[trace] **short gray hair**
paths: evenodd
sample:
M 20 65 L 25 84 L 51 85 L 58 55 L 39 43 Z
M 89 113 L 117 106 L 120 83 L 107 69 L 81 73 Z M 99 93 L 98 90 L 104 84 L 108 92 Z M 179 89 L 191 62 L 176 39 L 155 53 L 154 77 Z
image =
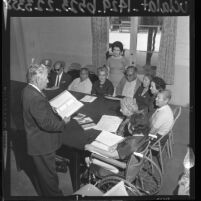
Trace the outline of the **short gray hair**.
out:
M 163 95 L 164 100 L 168 100 L 169 102 L 171 99 L 171 95 L 172 97 L 171 92 L 171 91 L 167 89 L 163 90 L 158 93 L 164 94 Z
M 138 71 L 137 67 L 135 66 L 128 66 L 126 70 L 126 73 L 129 69 L 133 69 L 134 73 L 137 73 Z
M 47 67 L 45 65 L 41 64 L 40 65 L 36 64 L 31 64 L 28 69 L 27 74 L 27 81 L 28 83 L 32 83 L 35 82 L 36 78 L 41 77 L 41 75 L 45 75 L 43 74 L 48 71 Z
M 103 72 L 102 71 L 106 73 L 107 76 L 108 74 L 108 68 L 106 66 L 102 66 L 98 68 L 97 71 L 99 75 L 99 72 Z

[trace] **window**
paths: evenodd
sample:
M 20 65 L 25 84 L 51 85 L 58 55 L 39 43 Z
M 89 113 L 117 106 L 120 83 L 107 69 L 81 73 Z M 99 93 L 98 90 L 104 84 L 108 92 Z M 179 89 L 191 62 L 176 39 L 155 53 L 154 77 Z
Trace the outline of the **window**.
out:
M 129 17 L 126 16 L 122 17 L 110 17 L 109 41 L 109 43 L 113 43 L 115 41 L 122 41 L 125 51 L 125 56 L 129 57 L 131 64 L 135 63 L 135 64 L 140 66 L 149 65 L 156 65 L 157 63 L 158 55 L 160 44 L 161 33 L 162 25 L 162 17 Z

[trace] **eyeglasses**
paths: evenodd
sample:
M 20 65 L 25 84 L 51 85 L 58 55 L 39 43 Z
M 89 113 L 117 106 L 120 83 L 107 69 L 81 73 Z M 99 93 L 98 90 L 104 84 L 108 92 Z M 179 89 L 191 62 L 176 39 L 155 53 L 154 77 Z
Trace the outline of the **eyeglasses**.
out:
M 132 77 L 134 75 L 132 74 L 126 74 L 127 77 Z
M 54 69 L 55 73 L 56 72 L 60 71 L 60 69 Z

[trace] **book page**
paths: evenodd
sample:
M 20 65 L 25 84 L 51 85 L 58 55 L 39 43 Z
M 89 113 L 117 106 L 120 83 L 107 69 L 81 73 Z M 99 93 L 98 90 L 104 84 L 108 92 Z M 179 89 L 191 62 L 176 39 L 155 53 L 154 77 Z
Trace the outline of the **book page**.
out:
M 93 128 L 97 130 L 102 130 L 110 132 L 116 132 L 119 126 L 123 120 L 124 119 L 122 119 L 119 117 L 115 116 L 103 115 L 97 124 L 96 127 Z
M 87 95 L 85 96 L 81 99 L 80 100 L 80 101 L 85 102 L 92 102 L 98 97 L 92 96 Z
M 54 98 L 55 99 L 50 100 L 50 104 L 57 112 L 61 117 L 63 119 L 64 117 L 68 117 L 70 116 L 83 106 L 83 104 L 76 99 L 71 93 L 66 90 L 60 94 Z
M 95 140 L 107 146 L 109 146 L 109 147 L 119 143 L 120 142 L 124 140 L 124 137 L 120 136 L 117 135 L 106 131 L 102 131 L 97 137 Z

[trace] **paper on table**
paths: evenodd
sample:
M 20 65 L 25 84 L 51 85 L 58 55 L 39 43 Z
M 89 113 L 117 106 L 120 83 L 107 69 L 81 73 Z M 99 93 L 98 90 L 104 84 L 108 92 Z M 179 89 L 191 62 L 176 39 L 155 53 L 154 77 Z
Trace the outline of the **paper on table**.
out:
M 102 130 L 112 132 L 116 132 L 119 126 L 123 120 L 123 119 L 120 118 L 116 116 L 104 115 L 103 115 L 97 124 L 94 128 L 94 129 L 98 130 Z
M 83 97 L 80 101 L 85 102 L 92 102 L 98 97 L 92 96 L 87 95 Z
M 119 102 L 122 98 L 110 96 L 105 96 L 106 99 L 113 100 L 119 100 Z
M 97 137 L 95 140 L 107 146 L 109 146 L 109 147 L 119 143 L 119 142 L 123 141 L 124 137 L 120 136 L 117 135 L 106 131 L 102 131 Z

